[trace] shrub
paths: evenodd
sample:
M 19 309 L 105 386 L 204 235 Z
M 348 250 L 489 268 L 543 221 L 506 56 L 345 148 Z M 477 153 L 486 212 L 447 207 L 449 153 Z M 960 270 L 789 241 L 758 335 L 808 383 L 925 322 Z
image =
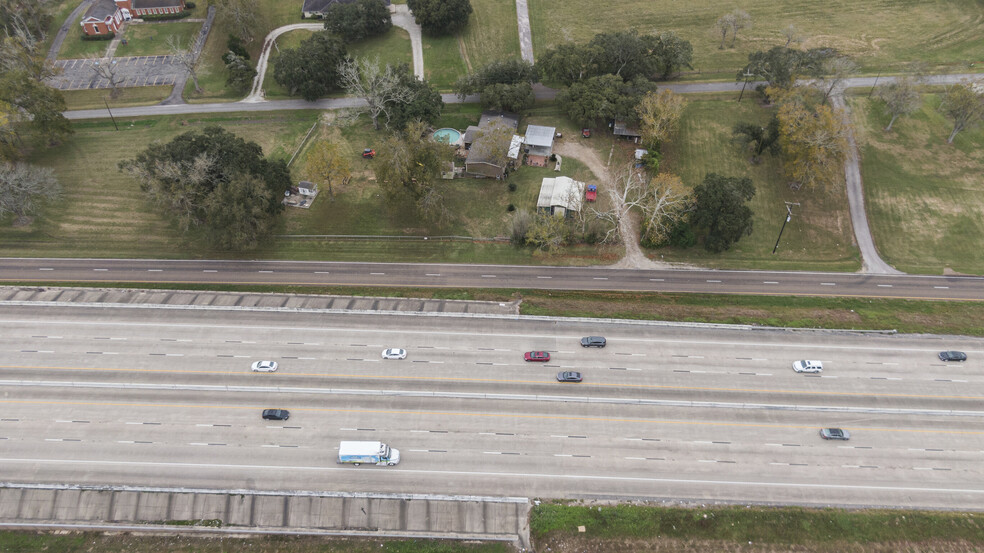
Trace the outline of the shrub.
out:
M 116 34 L 111 32 L 105 35 L 92 35 L 82 34 L 82 41 L 98 41 L 111 40 L 115 38 Z
M 244 45 L 239 37 L 229 33 L 227 40 L 227 46 L 228 50 L 246 60 L 250 60 L 250 56 Z
M 191 1 L 187 2 L 186 1 L 185 6 L 186 10 L 190 10 L 195 8 L 196 6 L 197 5 L 193 2 L 189 2 Z
M 511 192 L 515 192 L 517 189 L 517 185 L 514 183 L 509 183 L 508 186 L 508 190 Z
M 508 204 L 507 208 L 507 212 L 511 212 L 515 211 L 516 208 L 515 208 L 514 204 Z
M 524 245 L 526 242 L 526 236 L 529 230 L 531 219 L 530 213 L 525 210 L 519 210 L 513 214 L 510 224 L 510 241 L 515 245 Z
M 145 21 L 160 21 L 175 20 L 189 17 L 192 15 L 190 11 L 186 10 L 178 13 L 164 14 L 149 14 L 143 15 L 139 18 Z

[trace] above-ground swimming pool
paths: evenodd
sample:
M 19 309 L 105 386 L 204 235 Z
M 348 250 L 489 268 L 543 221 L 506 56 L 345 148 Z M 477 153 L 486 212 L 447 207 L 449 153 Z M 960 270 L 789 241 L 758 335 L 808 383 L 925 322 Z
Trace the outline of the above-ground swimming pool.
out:
M 451 128 L 442 128 L 435 131 L 432 136 L 435 141 L 444 142 L 453 145 L 460 145 L 462 136 L 460 132 Z

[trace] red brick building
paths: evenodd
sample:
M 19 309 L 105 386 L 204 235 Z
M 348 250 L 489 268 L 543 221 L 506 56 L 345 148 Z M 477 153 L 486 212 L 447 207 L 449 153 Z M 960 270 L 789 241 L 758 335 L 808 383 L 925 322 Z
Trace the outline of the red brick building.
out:
M 158 15 L 179 13 L 185 10 L 185 0 L 97 0 L 86 12 L 82 19 L 81 24 L 83 31 L 86 35 L 104 35 L 118 32 L 123 22 L 146 15 Z

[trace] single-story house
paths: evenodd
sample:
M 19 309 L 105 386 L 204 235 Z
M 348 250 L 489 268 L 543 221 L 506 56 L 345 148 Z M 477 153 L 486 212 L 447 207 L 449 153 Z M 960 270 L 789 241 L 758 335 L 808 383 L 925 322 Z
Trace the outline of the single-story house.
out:
M 465 164 L 465 173 L 471 176 L 482 177 L 502 178 L 506 172 L 510 141 L 501 143 L 496 139 L 508 132 L 510 136 L 518 127 L 518 118 L 516 114 L 489 111 L 482 113 L 478 127 L 471 126 L 467 128 L 463 140 L 467 153 Z M 498 126 L 505 129 L 500 132 L 494 132 Z
M 537 211 L 560 216 L 570 216 L 581 210 L 584 196 L 585 184 L 565 176 L 553 178 L 543 178 L 537 202 Z
M 524 144 L 529 147 L 528 154 L 538 156 L 549 157 L 552 152 L 552 146 L 556 130 L 555 127 L 548 127 L 530 124 L 527 128 L 525 136 Z
M 641 134 L 638 129 L 631 127 L 626 121 L 615 119 L 613 125 L 613 134 L 617 137 L 621 137 L 633 140 L 634 143 L 638 143 L 641 138 Z
M 147 15 L 158 15 L 180 13 L 186 9 L 185 0 L 97 0 L 88 9 L 82 17 L 81 24 L 83 31 L 86 35 L 104 35 L 117 33 L 124 22 Z
M 352 3 L 357 0 L 304 0 L 302 7 L 302 19 L 323 19 L 325 13 L 330 5 L 337 3 Z M 391 3 L 391 0 L 383 0 L 388 7 Z

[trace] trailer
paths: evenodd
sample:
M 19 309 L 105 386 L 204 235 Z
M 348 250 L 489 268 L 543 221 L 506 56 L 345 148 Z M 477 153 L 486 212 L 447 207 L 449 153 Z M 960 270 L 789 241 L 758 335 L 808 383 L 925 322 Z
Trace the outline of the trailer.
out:
M 364 463 L 382 466 L 392 466 L 400 463 L 400 454 L 399 450 L 391 448 L 386 444 L 376 441 L 340 441 L 337 464 L 350 464 L 358 466 Z

